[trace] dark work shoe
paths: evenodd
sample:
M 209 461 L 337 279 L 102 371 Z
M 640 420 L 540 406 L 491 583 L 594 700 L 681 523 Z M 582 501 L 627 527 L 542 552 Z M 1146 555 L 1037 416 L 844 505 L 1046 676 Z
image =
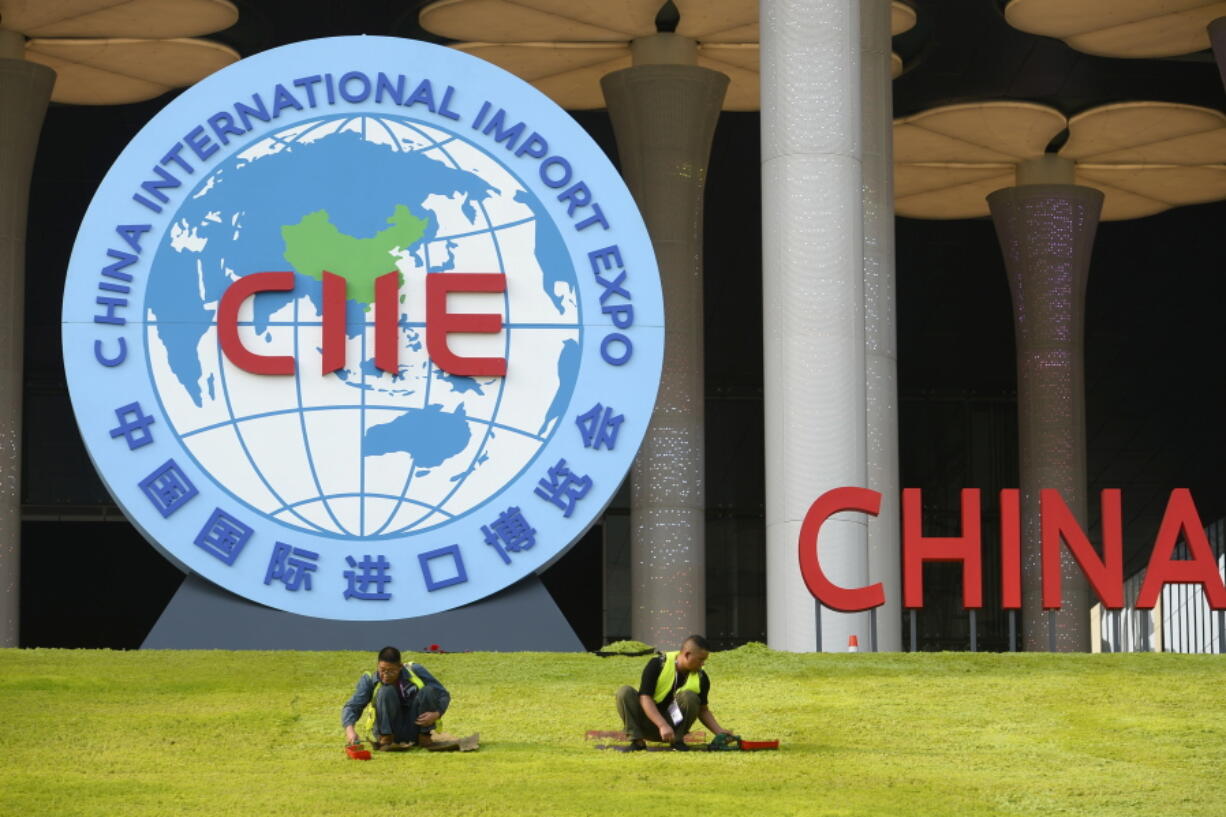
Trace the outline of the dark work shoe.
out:
M 683 740 L 679 740 L 670 744 L 670 749 L 676 751 L 689 751 L 689 746 L 685 744 Z
M 633 741 L 623 750 L 628 752 L 641 751 L 646 750 L 646 746 L 645 741 L 640 740 L 636 741 Z

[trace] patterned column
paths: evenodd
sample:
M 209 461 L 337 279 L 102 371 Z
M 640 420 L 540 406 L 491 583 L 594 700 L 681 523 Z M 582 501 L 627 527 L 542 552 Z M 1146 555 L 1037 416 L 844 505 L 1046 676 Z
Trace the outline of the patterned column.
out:
M 633 43 L 635 66 L 603 76 L 601 83 L 616 135 L 622 172 L 644 217 L 658 261 L 664 294 L 666 336 L 662 381 L 651 423 L 631 476 L 631 637 L 659 647 L 675 648 L 688 634 L 705 632 L 705 491 L 702 234 L 704 189 L 711 143 L 728 81 L 724 74 L 695 66 L 696 43 L 676 35 L 660 34 Z
M 24 40 L 18 33 L 0 30 L 0 647 L 17 646 L 19 637 L 23 360 L 25 245 L 29 183 L 41 127 L 56 75 L 51 69 L 23 60 Z
M 1226 84 L 1226 16 L 1215 20 L 1209 24 L 1208 29 L 1214 54 L 1225 86 Z
M 867 487 L 882 493 L 879 515 L 867 521 L 868 580 L 884 584 L 886 603 L 876 611 L 876 650 L 897 651 L 902 649 L 900 524 L 899 519 L 900 480 L 899 476 L 893 182 L 893 134 L 890 0 L 861 0 L 862 163 L 864 251 L 865 359 L 867 470 Z
M 773 648 L 795 651 L 846 651 L 850 634 L 868 645 L 868 613 L 842 614 L 818 605 L 805 586 L 798 567 L 798 538 L 802 521 L 811 503 L 828 490 L 844 486 L 866 486 L 865 321 L 861 133 L 860 3 L 855 0 L 760 0 L 762 106 L 764 385 L 767 557 L 767 638 Z M 847 588 L 868 585 L 867 524 L 863 514 L 839 514 L 822 525 L 820 563 L 830 580 Z
M 988 201 L 1003 254 L 1012 295 L 1017 353 L 1022 541 L 1022 632 L 1024 648 L 1029 651 L 1088 652 L 1090 644 L 1088 586 L 1072 555 L 1062 548 L 1063 607 L 1053 614 L 1042 609 L 1039 490 L 1057 489 L 1082 526 L 1086 524 L 1086 475 L 1083 346 L 1084 297 L 1095 233 L 1104 196 L 1099 190 L 1068 184 L 1021 184 L 989 194 Z M 1019 182 L 1028 180 L 1019 168 Z

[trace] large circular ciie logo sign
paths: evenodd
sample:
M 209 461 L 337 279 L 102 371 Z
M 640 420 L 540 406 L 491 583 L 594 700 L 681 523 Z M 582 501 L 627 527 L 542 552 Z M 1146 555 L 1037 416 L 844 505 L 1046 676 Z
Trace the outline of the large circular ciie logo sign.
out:
M 645 228 L 626 188 L 597 145 L 556 105 L 514 76 L 458 51 L 401 39 L 353 36 L 299 43 L 245 59 L 187 90 L 143 129 L 114 164 L 86 214 L 72 255 L 62 316 L 65 361 L 76 418 L 91 457 L 116 501 L 150 541 L 181 566 L 251 600 L 300 614 L 339 619 L 387 619 L 429 614 L 480 599 L 547 565 L 578 539 L 604 509 L 627 472 L 650 419 L 662 366 L 663 318 L 658 274 Z

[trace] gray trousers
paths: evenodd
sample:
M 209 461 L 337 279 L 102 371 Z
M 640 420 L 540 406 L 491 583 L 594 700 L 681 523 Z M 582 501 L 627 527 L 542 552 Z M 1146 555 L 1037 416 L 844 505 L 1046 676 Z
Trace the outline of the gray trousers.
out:
M 624 725 L 624 729 L 631 740 L 645 740 L 661 741 L 659 729 L 648 717 L 643 709 L 637 689 L 628 685 L 623 685 L 615 694 L 618 712 Z M 675 699 L 682 714 L 682 722 L 678 725 L 674 725 L 675 742 L 682 740 L 698 717 L 701 706 L 699 695 L 686 689 L 675 694 Z M 671 720 L 666 709 L 661 708 L 660 713 L 666 720 Z
M 418 726 L 415 721 L 423 712 L 440 711 L 438 690 L 428 685 L 418 690 L 407 706 L 401 701 L 397 685 L 377 684 L 371 702 L 375 707 L 375 721 L 372 738 L 376 739 L 382 735 L 392 735 L 395 742 L 415 742 L 420 732 L 429 734 L 434 726 L 423 728 Z

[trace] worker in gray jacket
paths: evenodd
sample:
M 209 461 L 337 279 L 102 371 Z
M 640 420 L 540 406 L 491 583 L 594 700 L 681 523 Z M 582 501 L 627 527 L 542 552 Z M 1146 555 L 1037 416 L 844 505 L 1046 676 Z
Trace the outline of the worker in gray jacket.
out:
M 378 653 L 376 673 L 364 672 L 358 681 L 352 697 L 343 705 L 341 717 L 347 740 L 351 744 L 359 743 L 358 722 L 367 706 L 372 707 L 366 718 L 366 729 L 376 750 L 403 749 L 413 746 L 428 747 L 432 744 L 431 732 L 450 704 L 450 695 L 438 680 L 417 663 L 403 664 L 399 649 L 388 646 Z

